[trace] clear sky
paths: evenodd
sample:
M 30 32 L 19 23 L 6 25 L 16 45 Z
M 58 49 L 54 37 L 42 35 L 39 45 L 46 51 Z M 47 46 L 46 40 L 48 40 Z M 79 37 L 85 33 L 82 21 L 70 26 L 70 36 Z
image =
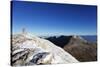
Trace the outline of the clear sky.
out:
M 33 2 L 17 1 L 13 1 L 12 6 L 12 26 L 13 30 L 12 28 L 13 33 L 16 33 L 21 32 L 22 28 L 26 28 L 27 32 L 30 32 L 36 35 L 58 35 L 56 34 L 61 35 L 59 34 L 64 35 L 96 35 L 97 33 L 97 7 L 95 6 L 79 5 L 65 4 L 45 3 Z

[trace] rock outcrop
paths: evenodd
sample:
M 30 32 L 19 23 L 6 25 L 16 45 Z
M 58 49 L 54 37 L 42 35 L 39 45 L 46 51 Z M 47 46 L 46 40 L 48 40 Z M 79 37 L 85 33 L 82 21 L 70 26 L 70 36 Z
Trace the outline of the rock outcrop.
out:
M 31 65 L 46 64 L 58 64 L 65 63 L 69 63 L 80 62 L 77 60 L 71 55 L 67 52 L 65 51 L 61 48 L 55 45 L 49 41 L 45 39 L 40 38 L 33 35 L 27 34 L 14 34 L 16 35 L 12 35 L 12 39 L 11 50 L 11 64 L 14 66 L 19 66 L 17 65 L 21 66 L 26 65 Z

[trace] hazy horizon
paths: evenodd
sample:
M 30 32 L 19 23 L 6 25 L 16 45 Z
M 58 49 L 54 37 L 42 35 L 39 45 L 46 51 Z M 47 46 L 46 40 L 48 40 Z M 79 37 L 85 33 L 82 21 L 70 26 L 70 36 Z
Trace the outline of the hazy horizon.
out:
M 97 35 L 97 6 L 81 5 L 65 4 L 60 4 L 48 3 L 32 2 L 16 1 L 12 1 L 12 7 L 13 5 L 12 10 L 12 33 L 17 33 L 21 32 L 22 28 L 26 28 L 26 31 L 34 34 L 39 36 L 40 35 Z

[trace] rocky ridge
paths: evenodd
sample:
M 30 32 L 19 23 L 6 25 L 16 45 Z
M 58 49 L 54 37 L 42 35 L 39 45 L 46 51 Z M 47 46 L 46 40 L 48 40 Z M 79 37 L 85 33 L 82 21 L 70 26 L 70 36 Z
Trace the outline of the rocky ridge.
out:
M 61 48 L 57 46 L 49 41 L 45 39 L 40 38 L 36 36 L 29 34 L 14 34 L 16 35 L 12 35 L 12 39 L 11 50 L 11 64 L 14 66 L 18 65 L 20 66 L 27 65 L 31 65 L 46 64 L 58 64 L 65 63 L 69 63 L 80 62 L 77 60 L 71 55 L 67 52 L 65 51 Z

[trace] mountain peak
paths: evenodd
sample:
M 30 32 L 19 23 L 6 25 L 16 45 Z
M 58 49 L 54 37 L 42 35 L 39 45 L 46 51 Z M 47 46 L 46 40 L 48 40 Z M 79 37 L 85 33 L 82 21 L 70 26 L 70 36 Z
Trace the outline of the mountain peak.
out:
M 12 54 L 12 65 L 29 65 L 44 64 L 52 64 L 65 63 L 69 63 L 78 62 L 74 57 L 67 52 L 65 51 L 61 48 L 57 46 L 49 41 L 45 39 L 40 38 L 36 36 L 28 34 L 15 34 L 14 36 L 13 34 L 12 41 L 12 52 L 11 50 Z
M 83 42 L 87 42 L 87 40 L 86 40 L 80 36 L 76 35 L 73 35 L 70 40 L 73 40 L 75 42 L 76 41 Z

